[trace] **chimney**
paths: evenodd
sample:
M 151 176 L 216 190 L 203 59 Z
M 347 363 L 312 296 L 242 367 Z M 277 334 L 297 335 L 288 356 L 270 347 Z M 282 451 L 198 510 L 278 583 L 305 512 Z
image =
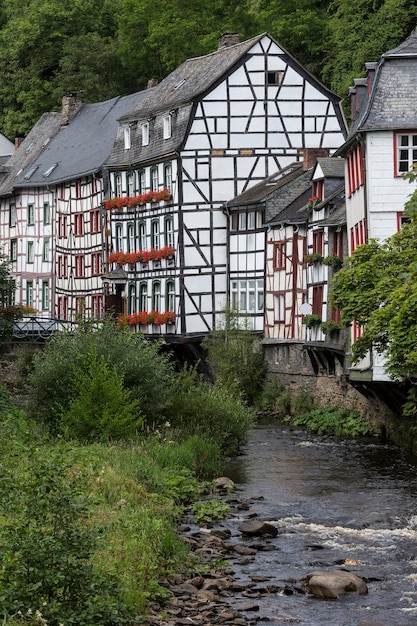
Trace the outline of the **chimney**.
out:
M 230 47 L 239 43 L 240 43 L 240 38 L 239 33 L 225 33 L 219 37 L 218 42 L 218 50 Z
M 153 88 L 157 86 L 158 84 L 158 79 L 154 78 L 152 78 L 148 80 L 147 85 L 147 89 Z
M 369 63 L 365 63 L 368 91 L 368 96 L 370 95 L 375 76 L 376 70 L 378 63 L 376 62 L 367 62 Z
M 323 148 L 305 148 L 303 151 L 303 171 L 306 171 L 315 165 L 317 161 L 317 158 L 322 157 L 329 157 L 329 149 Z
M 368 78 L 362 78 L 360 79 L 354 79 L 354 83 L 356 90 L 356 112 L 359 113 L 362 109 L 363 105 L 368 99 Z
M 24 140 L 24 138 L 22 137 L 16 137 L 14 141 L 15 150 L 17 150 Z
M 83 103 L 81 98 L 78 96 L 77 92 L 71 92 L 63 96 L 62 101 L 61 126 L 68 125 L 71 119 L 80 108 Z

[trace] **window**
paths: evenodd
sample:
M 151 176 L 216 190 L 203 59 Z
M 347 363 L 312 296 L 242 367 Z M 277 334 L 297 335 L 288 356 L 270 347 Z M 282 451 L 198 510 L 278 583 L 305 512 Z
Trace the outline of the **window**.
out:
M 58 255 L 57 271 L 58 277 L 59 278 L 67 278 L 68 276 L 68 259 L 67 255 Z
M 101 319 L 102 315 L 102 296 L 100 295 L 92 295 L 91 300 L 91 309 L 92 317 L 96 318 L 97 319 Z
M 350 196 L 364 184 L 364 162 L 362 149 L 360 145 L 357 145 L 348 155 L 346 159 L 347 169 L 347 185 L 348 195 Z
M 149 122 L 146 122 L 141 125 L 142 145 L 146 147 L 149 143 L 149 134 L 150 136 L 149 129 Z
M 142 194 L 146 191 L 146 173 L 144 169 L 140 169 L 138 173 L 138 177 L 139 193 Z
M 172 191 L 172 167 L 171 163 L 168 163 L 164 165 L 164 185 L 168 190 Z
M 314 285 L 312 289 L 312 314 L 317 315 L 321 318 L 322 317 L 323 303 L 323 285 Z
M 355 224 L 355 226 L 350 229 L 350 250 L 351 254 L 359 245 L 366 243 L 366 220 L 364 219 Z
M 51 223 L 51 217 L 50 206 L 49 202 L 44 202 L 43 207 L 43 223 L 46 225 Z
M 116 173 L 114 177 L 115 187 L 115 196 L 119 197 L 122 196 L 122 177 L 120 173 Z
M 159 178 L 158 167 L 156 166 L 151 168 L 151 190 L 154 191 L 158 191 L 159 187 Z
M 401 212 L 398 212 L 397 215 L 397 230 L 400 231 L 404 224 L 412 222 L 409 216 Z
M 236 213 L 235 213 L 231 215 L 230 222 L 230 228 L 232 232 L 236 232 L 238 231 L 239 223 L 239 215 Z
M 34 242 L 32 241 L 28 241 L 27 244 L 27 263 L 33 263 L 34 261 Z
M 134 252 L 136 247 L 135 232 L 135 226 L 132 222 L 127 225 L 127 246 L 128 252 Z
M 277 86 L 281 85 L 283 78 L 283 72 L 281 71 L 277 71 L 275 72 L 267 72 L 267 85 L 272 86 Z
M 160 249 L 160 235 L 159 224 L 159 220 L 153 220 L 151 224 L 151 247 L 157 250 Z
M 58 296 L 57 301 L 57 315 L 58 319 L 64 320 L 68 319 L 68 297 L 66 296 Z
M 49 309 L 49 281 L 42 281 L 42 309 L 45 310 Z
M 127 195 L 129 196 L 133 196 L 135 192 L 135 180 L 134 173 L 129 171 L 126 175 L 127 191 Z
M 75 277 L 78 278 L 83 278 L 85 274 L 85 262 L 84 255 L 76 255 L 75 258 Z
M 99 209 L 95 209 L 90 211 L 90 233 L 94 234 L 95 233 L 99 233 L 100 231 L 100 211 Z
M 95 252 L 91 254 L 91 268 L 92 276 L 97 276 L 102 274 L 102 261 L 101 252 Z
M 30 226 L 34 225 L 34 220 L 35 222 L 34 215 L 34 204 L 30 203 L 32 204 L 28 204 L 27 209 L 27 225 Z
M 263 281 L 254 279 L 250 280 L 240 280 L 232 281 L 231 288 L 232 307 L 239 310 L 240 312 L 253 313 L 263 311 L 264 303 L 264 298 Z
M 130 126 L 125 126 L 123 130 L 124 136 L 124 148 L 125 150 L 130 149 L 131 145 L 131 131 Z
M 174 281 L 170 280 L 169 279 L 166 283 L 166 295 L 165 310 L 168 311 L 175 311 L 175 285 Z
M 15 227 L 16 225 L 16 207 L 15 203 L 11 203 L 9 206 L 9 227 Z
M 81 198 L 81 181 L 79 180 L 75 182 L 75 196 L 77 199 Z
M 10 261 L 12 261 L 12 262 L 17 260 L 17 239 L 11 239 L 10 242 Z
M 43 243 L 43 249 L 42 256 L 42 260 L 46 262 L 49 261 L 50 251 L 50 238 L 44 238 Z
M 173 217 L 171 216 L 167 216 L 166 218 L 165 216 L 164 232 L 165 246 L 174 246 L 174 224 Z
M 281 269 L 285 268 L 286 262 L 286 242 L 280 242 L 274 244 L 273 259 L 273 265 L 274 269 Z
M 118 251 L 122 251 L 123 249 L 123 227 L 121 223 L 117 223 L 115 227 L 115 250 Z
M 245 213 L 240 213 L 239 216 L 239 230 L 246 230 L 247 228 L 247 214 Z
M 84 235 L 84 214 L 82 213 L 78 213 L 74 214 L 74 235 L 76 236 L 80 236 Z
M 413 164 L 417 162 L 417 133 L 402 134 L 398 133 L 395 134 L 396 148 L 395 152 L 396 160 L 395 174 L 398 176 L 409 171 Z
M 26 305 L 29 307 L 33 307 L 33 281 L 26 281 Z
M 85 296 L 77 296 L 75 299 L 75 313 L 77 318 L 80 319 L 84 318 L 85 314 L 86 306 L 86 300 Z
M 67 229 L 68 219 L 67 215 L 59 215 L 58 220 L 58 238 L 67 238 Z
M 172 128 L 172 118 L 171 114 L 169 114 L 164 116 L 163 121 L 163 138 L 168 140 L 171 136 Z
M 324 249 L 324 234 L 323 230 L 317 230 L 313 231 L 313 254 L 318 254 L 323 255 Z
M 324 181 L 322 180 L 318 180 L 313 182 L 312 193 L 313 198 L 318 198 L 323 201 L 324 195 Z
M 159 281 L 155 281 L 152 286 L 152 310 L 156 311 L 160 311 L 161 303 L 161 284 Z
M 142 311 L 147 311 L 148 306 L 147 299 L 147 283 L 143 281 L 140 285 L 139 290 L 139 309 Z
M 333 233 L 333 255 L 337 256 L 341 259 L 343 259 L 344 255 L 344 235 L 343 231 L 337 231 Z
M 248 213 L 247 218 L 247 226 L 248 230 L 254 230 L 256 225 L 255 216 L 255 212 L 252 211 Z
M 283 293 L 274 294 L 274 319 L 275 323 L 281 323 L 285 322 L 285 296 Z
M 130 283 L 128 287 L 128 314 L 132 314 L 132 313 L 136 312 L 136 287 L 134 283 Z
M 143 221 L 141 221 L 138 226 L 139 250 L 146 250 L 147 246 L 146 227 L 146 223 Z

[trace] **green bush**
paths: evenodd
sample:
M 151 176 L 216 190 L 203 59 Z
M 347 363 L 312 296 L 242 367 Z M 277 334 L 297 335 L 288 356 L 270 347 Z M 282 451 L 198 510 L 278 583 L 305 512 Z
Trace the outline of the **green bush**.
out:
M 90 557 L 97 545 L 97 534 L 87 522 L 88 503 L 81 491 L 82 482 L 80 475 L 50 458 L 45 461 L 33 455 L 25 475 L 10 474 L 2 467 L 0 477 L 0 500 L 4 517 L 0 526 L 0 604 L 5 615 L 16 615 L 19 611 L 24 615 L 38 611 L 50 626 L 56 626 L 61 623 L 75 623 L 80 626 L 103 625 L 111 626 L 123 623 L 124 609 L 117 600 L 118 588 L 110 579 L 94 571 L 90 563 Z
M 130 401 L 135 401 L 139 411 L 146 423 L 153 426 L 164 421 L 170 402 L 174 371 L 168 355 L 160 354 L 158 344 L 146 342 L 142 336 L 133 332 L 129 329 L 119 329 L 110 321 L 106 321 L 103 325 L 97 328 L 88 323 L 81 326 L 79 331 L 74 334 L 64 333 L 56 335 L 46 346 L 44 352 L 35 358 L 33 369 L 28 378 L 29 394 L 29 414 L 40 423 L 44 423 L 52 434 L 56 434 L 62 431 L 60 417 L 70 406 L 74 399 L 76 384 L 80 385 L 80 376 L 91 374 L 91 354 L 96 355 L 98 359 L 103 358 L 108 367 L 114 368 L 122 377 L 124 388 L 130 391 Z
M 73 396 L 62 410 L 60 417 L 62 432 L 70 438 L 75 438 L 81 440 L 98 440 L 128 438 L 136 435 L 143 421 L 138 409 L 138 402 L 130 399 L 130 391 L 123 387 L 123 377 L 118 371 L 92 350 L 90 354 L 85 355 L 85 368 L 74 371 L 73 388 Z
M 253 331 L 249 329 L 247 317 L 235 311 L 226 310 L 223 328 L 217 329 L 202 342 L 207 354 L 207 362 L 213 371 L 215 381 L 237 390 L 249 405 L 254 405 L 262 391 L 266 369 L 262 348 Z
M 247 408 L 241 397 L 229 387 L 218 383 L 212 385 L 206 382 L 193 370 L 184 369 L 176 378 L 176 384 L 171 411 L 170 422 L 173 428 L 190 435 L 194 434 L 217 443 L 223 455 L 235 455 L 247 439 L 248 432 L 253 424 L 252 412 Z
M 340 435 L 351 436 L 366 436 L 374 434 L 374 429 L 361 417 L 359 412 L 355 410 L 342 409 L 334 407 L 328 407 L 326 408 L 317 408 L 305 414 L 286 419 L 292 424 L 315 432 L 320 435 L 324 434 L 342 436 Z

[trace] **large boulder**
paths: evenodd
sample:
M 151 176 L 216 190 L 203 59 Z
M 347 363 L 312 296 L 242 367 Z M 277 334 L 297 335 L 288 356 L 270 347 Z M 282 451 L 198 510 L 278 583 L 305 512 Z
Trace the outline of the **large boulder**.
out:
M 367 594 L 368 590 L 367 586 L 363 579 L 352 573 L 344 570 L 331 570 L 329 571 L 316 571 L 309 574 L 306 579 L 306 587 L 313 595 L 324 598 L 335 599 L 342 595 L 351 593 L 362 594 Z
M 242 534 L 250 536 L 256 536 L 269 535 L 273 537 L 277 536 L 278 532 L 277 528 L 268 522 L 256 520 L 249 520 L 243 522 L 238 525 L 238 529 Z

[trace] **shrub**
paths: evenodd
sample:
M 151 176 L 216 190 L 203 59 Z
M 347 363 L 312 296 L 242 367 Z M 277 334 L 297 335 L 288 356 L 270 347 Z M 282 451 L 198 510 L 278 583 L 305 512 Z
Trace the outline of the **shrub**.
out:
M 335 407 L 327 407 L 325 408 L 317 408 L 305 414 L 288 419 L 293 425 L 302 427 L 315 432 L 320 435 L 327 434 L 331 435 L 362 436 L 366 436 L 374 434 L 374 429 L 361 417 L 359 412 L 355 410 L 342 409 Z
M 258 405 L 261 410 L 269 412 L 276 412 L 278 409 L 278 400 L 281 395 L 285 389 L 284 385 L 275 378 L 268 380 L 265 384 L 261 394 L 259 398 Z
M 253 423 L 252 413 L 245 405 L 240 395 L 229 387 L 219 383 L 212 385 L 204 381 L 195 370 L 184 369 L 177 377 L 171 410 L 170 422 L 172 426 L 189 435 L 194 434 L 217 443 L 223 455 L 235 455 L 246 441 L 248 432 Z
M 224 385 L 234 387 L 250 405 L 253 405 L 261 392 L 263 387 L 266 369 L 263 352 L 252 330 L 248 329 L 248 319 L 235 311 L 226 310 L 224 327 L 217 329 L 203 341 L 203 346 L 207 352 L 207 361 L 213 372 L 215 380 Z
M 160 354 L 158 344 L 146 342 L 143 337 L 127 328 L 120 329 L 112 321 L 107 321 L 101 326 L 96 328 L 88 322 L 80 326 L 79 331 L 74 334 L 66 333 L 58 334 L 47 344 L 43 353 L 35 358 L 33 370 L 28 378 L 29 392 L 29 415 L 45 425 L 54 434 L 61 432 L 62 428 L 59 417 L 68 409 L 74 397 L 76 384 L 80 385 L 80 377 L 91 369 L 91 363 L 86 356 L 94 353 L 98 359 L 102 358 L 122 376 L 123 387 L 130 391 L 130 400 L 138 403 L 138 408 L 146 423 L 151 424 L 163 422 L 170 402 L 174 371 L 168 355 Z

